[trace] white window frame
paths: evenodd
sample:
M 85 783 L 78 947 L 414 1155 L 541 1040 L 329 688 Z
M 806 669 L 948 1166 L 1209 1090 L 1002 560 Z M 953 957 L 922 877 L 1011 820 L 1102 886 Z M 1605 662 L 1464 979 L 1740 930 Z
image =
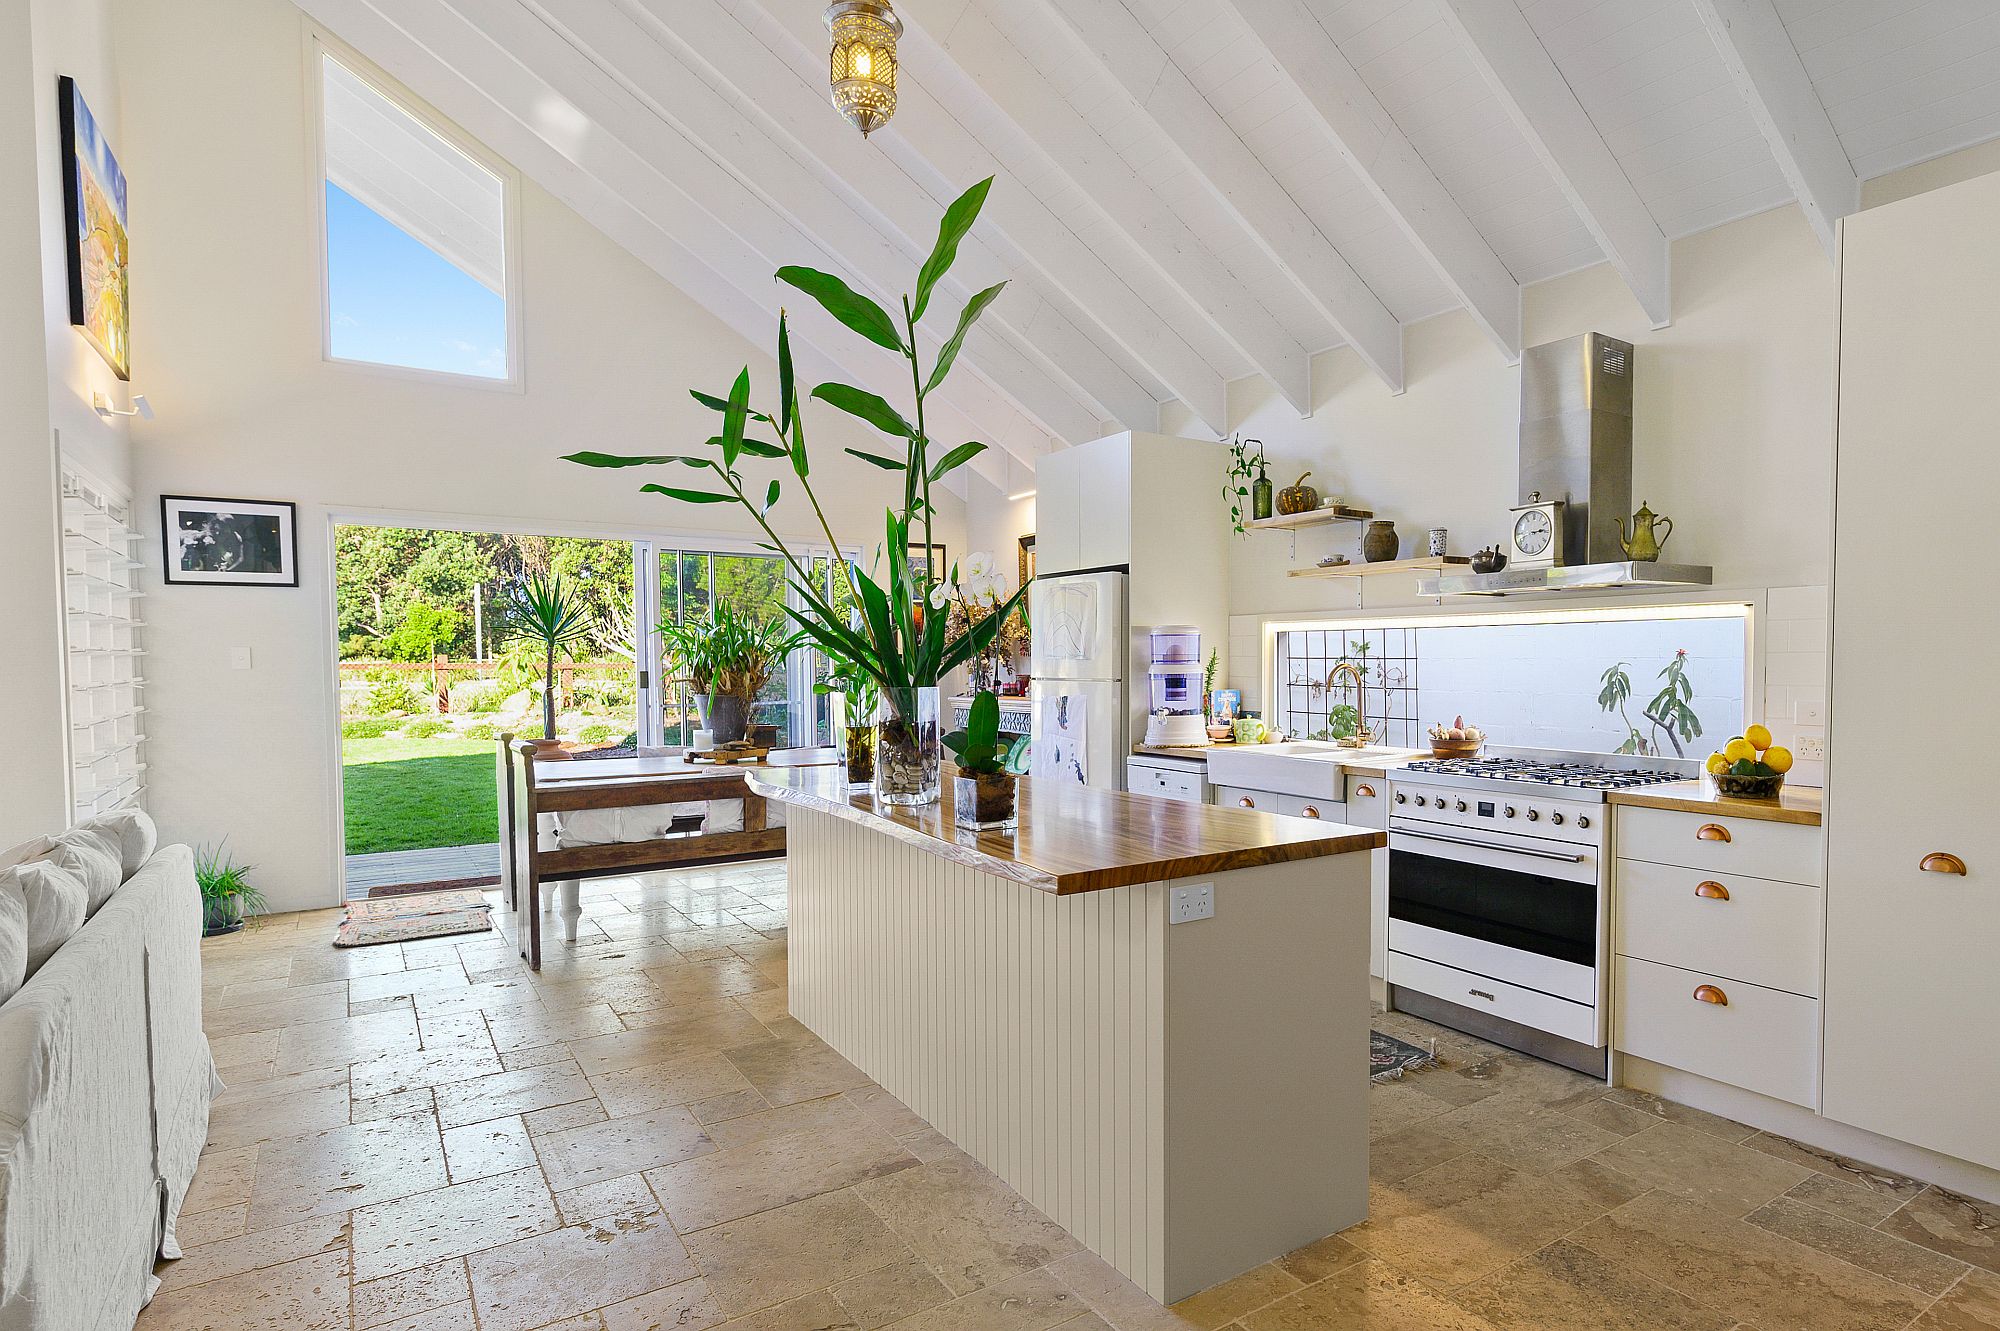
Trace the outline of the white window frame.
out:
M 512 166 L 470 138 L 351 47 L 307 21 L 304 40 L 311 177 L 308 183 L 317 239 L 317 291 L 322 362 L 341 369 L 404 379 L 516 393 L 525 392 L 520 206 L 521 176 Z M 498 178 L 502 182 L 504 266 L 503 312 L 508 375 L 500 378 L 340 357 L 333 354 L 330 288 L 330 250 L 325 202 L 327 178 L 324 114 L 324 59 L 333 58 L 382 96 Z

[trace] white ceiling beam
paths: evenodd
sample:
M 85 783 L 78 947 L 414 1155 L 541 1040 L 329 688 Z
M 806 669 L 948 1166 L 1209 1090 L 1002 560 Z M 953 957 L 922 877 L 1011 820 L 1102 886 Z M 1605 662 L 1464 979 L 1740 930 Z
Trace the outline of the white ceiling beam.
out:
M 1439 0 L 1442 13 L 1506 110 L 1656 328 L 1665 327 L 1671 320 L 1670 251 L 1666 237 L 1514 0 Z
M 1137 109 L 1161 129 L 1215 198 L 1370 368 L 1396 393 L 1402 390 L 1402 335 L 1399 321 L 1363 281 L 1256 154 L 1249 148 L 1121 0 L 1026 0 L 1062 22 L 1113 77 Z M 1017 13 L 1025 0 L 1004 0 Z
M 823 87 L 810 87 L 715 0 L 540 0 L 604 60 L 622 59 L 652 43 L 666 44 L 683 64 L 700 68 L 710 84 L 737 101 L 733 115 L 789 149 L 788 156 L 888 240 L 892 259 L 900 262 L 902 288 L 913 285 L 919 263 L 929 252 L 941 209 L 925 190 L 831 111 Z M 956 264 L 927 323 L 932 348 L 950 335 L 960 304 L 996 282 L 1009 281 L 1009 288 L 982 320 L 981 330 L 998 330 L 1016 356 L 1032 361 L 1035 372 L 1056 379 L 1091 407 L 1096 421 L 1113 421 L 1125 429 L 1157 429 L 1159 400 L 1071 321 L 1041 298 L 1033 282 L 1016 281 L 979 237 L 984 225 L 963 241 Z M 821 196 L 796 187 L 779 190 L 784 170 L 763 172 L 747 159 L 735 165 L 761 191 L 796 204 L 779 203 L 797 222 L 817 224 L 825 212 Z M 642 89 L 661 86 L 644 68 L 634 68 Z M 967 364 L 978 363 L 981 341 L 968 344 Z M 998 181 L 999 191 L 1020 189 L 1013 181 Z
M 1521 293 L 1519 283 L 1410 142 L 1303 0 L 1233 0 L 1234 8 L 1333 141 L 1345 161 L 1509 363 L 1518 361 L 1521 350 Z
M 1199 341 L 1220 338 L 1197 309 L 1173 292 L 1174 309 L 1158 310 L 1024 186 L 994 191 L 984 215 L 1001 240 L 1083 316 L 1100 326 L 1108 339 L 1194 412 L 1202 424 L 1219 436 L 1227 432 L 1226 380 Z M 1002 159 L 958 119 L 954 109 L 930 94 L 923 79 L 929 74 L 906 61 L 899 70 L 899 115 L 869 142 L 927 187 L 935 202 L 947 200 L 983 177 L 1015 178 Z M 817 9 L 781 0 L 722 0 L 783 60 L 807 81 L 824 78 L 826 33 Z
M 304 10 L 559 199 L 761 350 L 773 346 L 780 294 L 769 263 L 725 229 L 669 174 L 608 134 L 597 132 L 580 109 L 461 17 L 438 3 L 395 0 L 392 18 L 369 0 L 302 0 Z M 796 350 L 807 373 L 836 375 L 890 398 L 903 389 L 887 361 L 817 309 L 805 307 L 794 318 Z M 1006 404 L 947 392 L 938 404 L 940 429 L 953 435 L 986 439 L 1027 462 L 1049 449 L 1050 440 Z M 991 459 L 982 470 L 1004 476 L 1001 459 Z
M 750 214 L 730 222 L 740 236 L 766 238 L 760 248 L 774 268 L 790 262 L 832 269 L 893 311 L 919 261 L 908 261 L 881 227 L 868 223 L 769 136 L 717 96 L 691 67 L 603 0 L 449 0 L 533 69 L 552 71 L 595 122 L 653 154 L 670 135 L 679 135 L 758 198 Z M 1101 436 L 1104 417 L 1072 397 L 1050 376 L 1035 369 L 1012 346 L 979 327 L 968 338 L 961 373 L 983 378 L 1051 434 L 1070 443 Z M 804 249 L 785 249 L 785 228 L 771 225 L 779 217 L 828 256 L 819 260 Z M 950 332 L 937 330 L 933 319 L 932 346 L 940 345 Z M 592 74 L 606 89 L 588 87 Z
M 965 8 L 962 0 L 904 0 L 898 11 L 906 23 L 904 65 L 953 62 L 966 83 L 985 93 L 1121 234 L 1214 323 L 1301 416 L 1312 413 L 1309 354 L 1233 276 L 1160 195 L 1138 176 L 1070 103 L 979 11 Z
M 1743 96 L 1783 174 L 1830 258 L 1836 257 L 1835 222 L 1859 209 L 1862 187 L 1824 106 L 1771 0 L 1694 0 L 1696 9 Z

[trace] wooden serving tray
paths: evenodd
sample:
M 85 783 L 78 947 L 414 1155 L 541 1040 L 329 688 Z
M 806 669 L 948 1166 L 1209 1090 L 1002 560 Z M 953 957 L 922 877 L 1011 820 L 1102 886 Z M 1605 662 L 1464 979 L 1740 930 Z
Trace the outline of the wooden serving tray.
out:
M 762 763 L 773 750 L 767 747 L 744 746 L 726 746 L 705 750 L 687 750 L 684 756 L 690 763 L 710 763 L 716 765 L 729 765 L 747 763 Z

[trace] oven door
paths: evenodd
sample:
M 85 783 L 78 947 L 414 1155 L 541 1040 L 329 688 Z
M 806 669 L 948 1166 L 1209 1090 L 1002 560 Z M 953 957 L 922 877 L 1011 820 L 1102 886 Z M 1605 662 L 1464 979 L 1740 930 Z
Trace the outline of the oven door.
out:
M 1389 948 L 1396 952 L 1595 1008 L 1603 931 L 1598 847 L 1393 819 L 1390 838 Z

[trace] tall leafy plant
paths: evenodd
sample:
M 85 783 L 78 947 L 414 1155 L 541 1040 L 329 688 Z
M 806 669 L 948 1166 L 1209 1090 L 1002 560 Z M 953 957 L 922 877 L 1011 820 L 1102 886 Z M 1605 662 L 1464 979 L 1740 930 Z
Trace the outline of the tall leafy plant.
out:
M 710 617 L 662 626 L 660 631 L 668 659 L 680 680 L 690 683 L 696 693 L 725 695 L 754 701 L 799 641 L 799 636 L 778 620 L 758 620 L 737 613 L 725 601 L 716 604 Z
M 772 515 L 788 482 L 804 495 L 827 542 L 836 551 L 846 547 L 835 536 L 811 482 L 812 461 L 785 313 L 778 320 L 775 402 L 753 406 L 750 372 L 743 368 L 725 396 L 694 390 L 693 398 L 720 415 L 720 431 L 694 453 L 633 456 L 580 451 L 564 460 L 595 468 L 679 466 L 699 472 L 707 488 L 651 483 L 641 489 L 690 505 L 733 505 L 744 510 L 768 539 L 761 545 L 785 559 L 803 607 L 785 607 L 807 638 L 833 659 L 848 661 L 883 690 L 933 687 L 952 668 L 981 653 L 1026 593 L 1023 588 L 996 614 L 955 640 L 948 635 L 945 608 L 909 561 L 909 545 L 920 528 L 923 545 L 934 546 L 933 487 L 987 448 L 972 440 L 935 454 L 927 403 L 946 381 L 974 324 L 1005 288 L 1004 282 L 980 291 L 962 308 L 953 331 L 926 364 L 918 328 L 986 201 L 991 177 L 969 189 L 945 211 L 933 249 L 918 272 L 914 293 L 901 296 L 900 319 L 838 276 L 797 265 L 778 269 L 777 279 L 809 297 L 848 330 L 907 365 L 911 390 L 909 415 L 878 394 L 839 381 L 820 384 L 808 395 L 889 437 L 885 452 L 851 447 L 845 452 L 901 479 L 901 494 L 884 515 L 886 571 L 881 580 L 836 555 L 838 568 L 854 592 L 855 614 L 842 613 L 775 526 Z M 746 474 L 746 467 L 765 462 L 781 464 L 767 480 Z
M 591 640 L 598 620 L 582 588 L 559 574 L 534 571 L 506 587 L 507 632 L 519 642 L 532 645 L 542 654 L 544 691 L 543 702 L 545 737 L 556 740 L 556 676 L 558 659 Z

